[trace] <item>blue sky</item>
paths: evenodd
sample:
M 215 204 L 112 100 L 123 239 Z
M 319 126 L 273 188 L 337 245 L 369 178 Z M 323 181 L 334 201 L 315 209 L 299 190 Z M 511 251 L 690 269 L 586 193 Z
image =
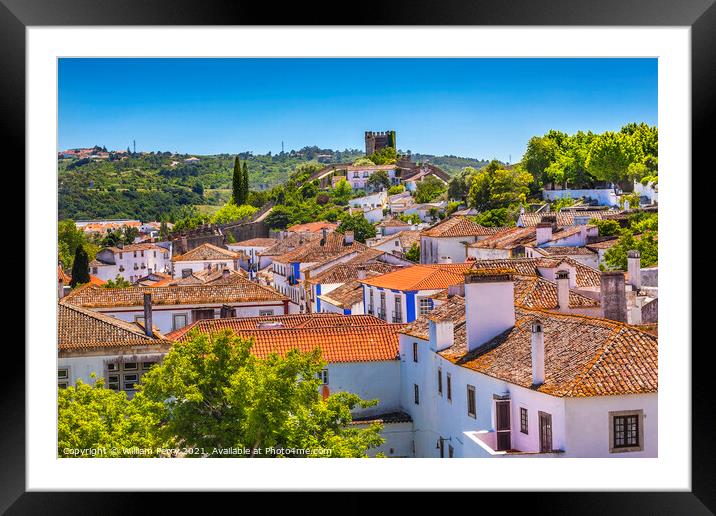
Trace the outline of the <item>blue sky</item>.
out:
M 280 152 L 283 139 L 286 151 L 309 145 L 336 149 L 363 148 L 363 132 L 396 129 L 398 148 L 415 152 L 519 161 L 529 138 L 553 128 L 567 132 L 616 130 L 632 120 L 657 125 L 657 59 L 141 59 L 63 59 L 59 61 L 59 105 L 58 150 L 100 144 L 110 149 L 125 149 L 136 139 L 138 150 L 158 150 L 203 154 L 249 152 Z

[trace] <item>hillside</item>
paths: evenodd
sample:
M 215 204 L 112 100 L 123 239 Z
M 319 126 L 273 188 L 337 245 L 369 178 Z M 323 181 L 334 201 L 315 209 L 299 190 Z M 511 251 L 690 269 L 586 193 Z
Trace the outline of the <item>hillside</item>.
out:
M 163 216 L 172 217 L 182 206 L 193 205 L 206 212 L 211 212 L 229 199 L 234 155 L 224 154 L 207 156 L 195 155 L 175 155 L 157 152 L 99 161 L 60 159 L 58 165 L 58 219 L 133 218 L 144 220 L 158 220 Z M 250 153 L 241 153 L 239 158 L 248 162 L 250 189 L 256 191 L 266 190 L 284 183 L 296 166 L 328 156 L 332 162 L 349 162 L 363 155 L 357 148 L 337 151 L 315 147 L 307 147 L 300 150 L 277 154 L 254 155 Z M 430 162 L 453 174 L 467 166 L 480 167 L 487 161 L 451 156 L 413 155 L 414 159 Z M 199 158 L 199 162 L 187 165 L 184 160 L 193 156 Z

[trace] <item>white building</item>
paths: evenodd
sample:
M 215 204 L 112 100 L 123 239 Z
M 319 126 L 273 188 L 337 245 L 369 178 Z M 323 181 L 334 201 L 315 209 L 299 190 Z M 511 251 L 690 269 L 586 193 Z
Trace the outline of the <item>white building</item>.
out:
M 383 238 L 376 238 L 366 243 L 373 249 L 377 249 L 394 255 L 405 259 L 406 253 L 415 245 L 420 246 L 420 231 L 410 231 L 406 230 L 395 233 Z
M 605 320 L 514 307 L 514 280 L 507 271 L 484 271 L 466 276 L 464 302 L 456 298 L 405 329 L 400 339 L 401 381 L 401 406 L 413 418 L 415 457 L 656 457 L 658 448 L 657 357 L 657 338 L 628 325 Z M 593 367 L 598 358 L 601 367 Z
M 261 256 L 261 254 L 271 248 L 277 243 L 277 239 L 273 238 L 255 238 L 226 245 L 229 250 L 239 254 L 239 264 L 242 269 L 249 271 L 256 272 L 271 264 L 271 260 L 269 256 Z
M 239 255 L 234 251 L 221 248 L 209 243 L 205 243 L 181 255 L 175 256 L 171 259 L 172 264 L 173 276 L 177 278 L 189 276 L 194 272 L 209 269 L 220 269 L 228 268 L 232 270 L 239 270 Z
M 387 203 L 387 194 L 385 190 L 368 195 L 355 198 L 349 200 L 349 205 L 351 208 L 368 209 L 380 208 L 383 209 Z
M 220 317 L 247 317 L 263 315 L 275 315 L 288 313 L 288 299 L 269 287 L 262 286 L 236 275 L 231 283 L 151 287 L 134 287 L 111 289 L 90 285 L 76 289 L 62 299 L 62 302 L 108 315 L 129 322 L 142 322 L 144 318 L 144 293 L 150 293 L 153 313 L 153 323 L 161 333 L 167 333 L 181 328 L 198 320 Z
M 97 378 L 103 378 L 105 387 L 115 390 L 125 391 L 130 397 L 133 393 L 135 385 L 146 371 L 161 359 L 168 350 L 171 343 L 150 324 L 148 329 L 141 323 L 123 321 L 110 316 L 61 302 L 58 307 L 58 388 L 65 388 L 79 381 L 90 384 L 95 383 L 92 374 Z
M 133 283 L 139 278 L 155 272 L 160 273 L 168 273 L 171 269 L 170 249 L 149 243 L 127 245 L 120 247 L 108 247 L 101 250 L 97 253 L 96 258 L 89 263 L 90 273 L 104 281 L 113 280 L 119 275 L 126 280 Z
M 389 218 L 391 219 L 384 220 L 375 226 L 379 237 L 386 237 L 402 231 L 413 231 L 417 230 L 417 226 L 395 218 Z M 369 246 L 368 242 L 366 242 Z
M 302 315 L 298 314 L 278 317 L 266 317 L 247 319 L 224 319 L 209 321 L 201 321 L 192 327 L 168 336 L 175 341 L 184 340 L 190 330 L 197 327 L 200 331 L 213 332 L 228 328 L 241 337 L 253 339 L 252 353 L 263 359 L 270 353 L 284 354 L 292 349 L 307 352 L 319 348 L 327 365 L 320 377 L 322 383 L 321 392 L 324 397 L 340 392 L 351 392 L 366 400 L 379 400 L 377 405 L 364 408 L 356 407 L 353 412 L 358 424 L 366 424 L 370 420 L 381 419 L 384 424 L 383 435 L 387 442 L 379 449 L 371 450 L 372 455 L 382 450 L 388 457 L 411 456 L 413 434 L 410 418 L 404 414 L 398 418 L 395 413 L 400 413 L 400 363 L 397 358 L 398 350 L 398 332 L 402 326 L 386 324 L 373 317 L 362 315 L 348 315 L 320 314 Z
M 346 166 L 333 170 L 329 173 L 335 174 L 331 179 L 331 183 L 333 187 L 339 182 L 344 179 L 350 184 L 353 189 L 365 189 L 369 188 L 368 181 L 373 174 L 379 171 L 385 172 L 390 180 L 391 185 L 397 185 L 400 181 L 400 176 L 397 165 L 360 165 L 356 166 Z
M 496 233 L 501 228 L 491 228 L 482 226 L 466 217 L 454 216 L 428 229 L 421 232 L 420 249 L 421 253 L 420 263 L 425 264 L 450 262 L 455 263 L 464 262 L 467 258 L 467 246 Z
M 558 227 L 581 225 L 589 224 L 590 220 L 595 219 L 600 220 L 621 213 L 619 210 L 609 209 L 607 210 L 564 210 L 554 213 L 539 213 L 535 212 L 529 213 L 525 212 L 520 214 L 516 223 L 517 227 L 533 227 L 544 221 L 544 217 L 548 217 L 548 220 L 552 220 L 552 217 L 556 217 L 556 223 Z

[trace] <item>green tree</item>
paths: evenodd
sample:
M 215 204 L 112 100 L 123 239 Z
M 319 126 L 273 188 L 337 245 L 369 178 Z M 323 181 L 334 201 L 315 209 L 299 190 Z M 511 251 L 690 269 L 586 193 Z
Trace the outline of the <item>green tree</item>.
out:
M 420 245 L 416 242 L 414 242 L 409 249 L 405 252 L 405 258 L 417 264 L 420 260 Z
M 608 219 L 592 219 L 589 223 L 597 226 L 599 236 L 611 236 L 618 235 L 621 230 L 621 227 L 617 221 Z
M 306 354 L 293 349 L 284 356 L 272 354 L 265 358 L 258 358 L 251 353 L 252 341 L 237 337 L 228 329 L 211 335 L 195 332 L 185 341 L 175 343 L 160 365 L 154 367 L 143 376 L 139 390 L 151 400 L 165 403 L 167 413 L 161 434 L 176 438 L 186 446 L 202 448 L 208 456 L 220 456 L 215 450 L 238 448 L 251 450 L 250 457 L 259 456 L 275 456 L 266 448 L 331 449 L 333 457 L 363 457 L 370 448 L 381 445 L 380 425 L 373 425 L 365 430 L 350 426 L 352 408 L 375 405 L 376 401 L 364 401 L 354 394 L 344 392 L 331 395 L 325 399 L 319 394 L 320 380 L 316 377 L 325 365 L 318 349 Z
M 499 162 L 493 161 L 482 169 L 471 174 L 471 184 L 468 197 L 471 206 L 481 211 L 507 207 L 514 204 L 522 204 L 526 202 L 526 198 L 529 191 L 529 186 L 533 181 L 532 175 L 521 167 L 517 166 L 509 170 L 503 168 Z
M 345 215 L 338 226 L 337 231 L 341 233 L 345 233 L 345 231 L 353 231 L 355 240 L 365 243 L 366 239 L 376 237 L 376 232 L 375 227 L 361 214 L 357 214 L 355 215 Z
M 622 231 L 617 243 L 605 252 L 604 261 L 609 268 L 619 270 L 627 270 L 627 253 L 631 250 L 638 250 L 641 255 L 641 267 L 648 267 L 658 263 L 658 244 L 656 234 L 650 231 L 636 237 L 631 230 L 626 229 Z
M 163 417 L 163 404 L 149 401 L 139 392 L 129 401 L 124 391 L 116 391 L 104 388 L 103 379 L 98 377 L 92 386 L 79 380 L 76 385 L 58 391 L 58 457 L 78 457 L 69 450 L 95 450 L 95 455 L 86 454 L 79 457 L 158 457 L 157 448 L 168 448 L 171 441 L 162 439 L 157 431 Z M 135 447 L 149 452 L 140 454 L 130 452 Z
M 479 224 L 486 227 L 508 227 L 516 225 L 516 214 L 514 211 L 507 208 L 498 208 L 485 211 L 472 218 L 474 221 Z
M 393 146 L 388 146 L 376 151 L 369 157 L 370 161 L 377 165 L 381 165 L 394 164 L 397 160 L 397 155 L 396 150 Z
M 244 192 L 244 188 L 243 184 L 244 180 L 244 176 L 238 154 L 235 158 L 232 180 L 232 200 L 235 205 L 240 205 L 244 204 L 246 200 L 243 196 Z
M 264 220 L 270 229 L 274 229 L 283 230 L 291 224 L 293 220 L 293 212 L 288 206 L 278 205 L 273 207 L 271 211 Z
M 110 279 L 102 287 L 112 289 L 117 288 L 122 288 L 131 287 L 131 283 L 124 278 L 118 274 L 114 280 Z
M 244 205 L 238 206 L 232 202 L 229 202 L 217 211 L 211 218 L 211 222 L 215 224 L 226 224 L 238 221 L 250 217 L 259 210 L 251 205 Z
M 90 282 L 89 267 L 89 258 L 83 246 L 78 246 L 74 258 L 71 274 L 71 279 L 70 286 L 73 288 L 79 284 L 84 284 Z
M 204 196 L 204 188 L 202 183 L 198 181 L 197 181 L 192 188 L 192 191 L 198 195 L 202 197 Z
M 388 175 L 386 171 L 382 170 L 379 170 L 372 173 L 369 178 L 367 182 L 368 186 L 375 191 L 386 189 L 390 187 L 390 180 Z
M 340 205 L 346 205 L 351 197 L 352 193 L 352 188 L 349 182 L 344 179 L 342 179 L 337 182 L 335 187 L 332 191 L 332 197 L 335 204 Z
M 370 158 L 366 157 L 362 157 L 353 161 L 353 166 L 374 166 L 375 164 Z
M 428 176 L 419 182 L 415 194 L 415 201 L 418 203 L 427 203 L 438 199 L 442 194 L 446 192 L 447 188 L 444 182 L 433 176 Z
M 241 194 L 241 204 L 247 204 L 248 199 L 250 190 L 249 176 L 247 160 L 243 162 L 242 169 Z
M 608 131 L 594 138 L 590 146 L 585 164 L 589 172 L 598 180 L 616 183 L 624 183 L 628 178 L 629 166 L 643 157 L 641 151 L 629 134 L 612 132 Z
M 404 185 L 400 184 L 392 186 L 388 189 L 388 195 L 395 195 L 401 193 L 405 191 L 405 189 Z
M 448 198 L 458 201 L 464 201 L 469 191 L 469 187 L 467 183 L 466 178 L 462 173 L 460 175 L 453 177 L 448 184 Z
M 74 221 L 70 220 L 63 220 L 58 223 L 58 257 L 63 266 L 67 268 L 71 268 L 73 264 L 75 254 L 78 247 L 83 245 L 86 241 L 83 231 L 77 228 Z

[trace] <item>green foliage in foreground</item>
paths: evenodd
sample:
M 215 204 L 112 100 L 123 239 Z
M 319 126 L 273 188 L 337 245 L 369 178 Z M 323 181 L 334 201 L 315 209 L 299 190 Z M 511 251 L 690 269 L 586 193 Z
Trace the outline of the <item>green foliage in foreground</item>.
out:
M 376 237 L 376 228 L 361 214 L 357 214 L 355 215 L 345 215 L 337 229 L 338 232 L 343 233 L 346 231 L 353 231 L 355 240 L 365 243 L 366 239 Z
M 137 394 L 130 401 L 124 392 L 117 392 L 104 388 L 103 379 L 99 377 L 92 386 L 78 380 L 77 385 L 58 390 L 58 457 L 138 457 L 137 453 L 130 449 L 135 448 L 146 450 L 141 456 L 158 457 L 157 447 L 169 447 L 169 442 L 160 437 L 156 431 L 160 425 L 164 412 L 163 404 L 148 401 L 142 394 Z M 84 453 L 74 453 L 70 450 L 85 450 Z
M 415 201 L 418 203 L 427 203 L 438 200 L 441 195 L 446 192 L 447 188 L 443 182 L 433 176 L 428 176 L 428 177 L 419 182 L 415 194 Z
M 658 245 L 657 236 L 654 232 L 649 231 L 637 236 L 629 229 L 623 229 L 617 243 L 607 250 L 604 257 L 607 268 L 619 270 L 627 270 L 627 253 L 631 250 L 639 250 L 641 257 L 641 267 L 648 267 L 658 263 Z
M 131 283 L 124 278 L 118 274 L 114 280 L 111 279 L 107 281 L 108 282 L 102 286 L 105 288 L 111 289 L 116 288 L 123 288 L 130 287 Z
M 418 263 L 420 259 L 420 245 L 416 242 L 414 242 L 409 249 L 405 252 L 405 258 L 413 262 Z
M 183 448 L 194 457 L 365 457 L 369 449 L 383 444 L 380 423 L 361 428 L 350 425 L 352 408 L 374 406 L 378 400 L 366 401 L 351 393 L 336 393 L 324 398 L 319 391 L 321 383 L 317 375 L 325 366 L 317 349 L 307 354 L 292 350 L 282 357 L 275 354 L 260 359 L 250 353 L 252 341 L 237 337 L 228 330 L 209 335 L 195 331 L 187 341 L 175 343 L 162 362 L 144 375 L 133 398 L 129 400 L 124 393 L 105 389 L 100 378 L 91 386 L 78 382 L 77 386 L 59 391 L 58 455 L 74 456 L 69 449 L 106 449 L 100 456 L 122 457 L 159 456 L 158 448 Z M 271 451 L 269 447 L 290 450 L 308 450 L 309 454 Z M 249 449 L 247 454 L 220 453 L 228 449 Z M 149 453 L 135 454 L 131 448 L 149 449 Z
M 225 224 L 239 221 L 244 219 L 248 219 L 258 211 L 258 209 L 250 205 L 242 205 L 238 206 L 232 202 L 229 202 L 217 211 L 211 218 L 211 222 L 215 224 Z
M 614 220 L 604 219 L 603 220 L 597 219 L 591 219 L 589 223 L 597 226 L 599 236 L 612 236 L 617 235 L 621 232 L 621 227 L 618 222 Z

